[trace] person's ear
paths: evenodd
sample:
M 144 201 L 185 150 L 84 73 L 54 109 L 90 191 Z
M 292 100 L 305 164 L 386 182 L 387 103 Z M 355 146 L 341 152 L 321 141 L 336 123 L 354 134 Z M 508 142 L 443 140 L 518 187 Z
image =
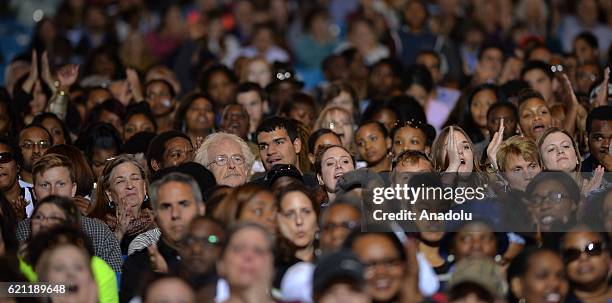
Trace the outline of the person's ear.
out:
M 77 183 L 73 182 L 72 187 L 71 197 L 75 197 L 77 189 L 78 185 L 77 187 Z
M 206 213 L 206 207 L 204 203 L 202 202 L 203 203 L 198 203 L 198 213 L 200 216 L 204 216 Z
M 298 137 L 293 141 L 293 145 L 295 150 L 295 153 L 298 154 L 301 152 L 302 143 L 300 138 Z
M 521 280 L 519 277 L 515 277 L 511 279 L 510 284 L 510 290 L 515 297 L 518 298 L 523 298 L 523 289 Z
M 158 160 L 152 159 L 151 162 L 151 167 L 152 167 L 154 171 L 157 171 L 161 169 L 160 164 L 156 161 Z

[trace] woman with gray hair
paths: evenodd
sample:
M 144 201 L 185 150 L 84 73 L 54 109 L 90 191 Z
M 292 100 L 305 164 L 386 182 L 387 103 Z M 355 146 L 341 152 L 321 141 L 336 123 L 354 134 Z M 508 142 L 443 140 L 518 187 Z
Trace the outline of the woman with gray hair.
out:
M 254 160 L 254 156 L 245 141 L 236 135 L 220 132 L 210 134 L 197 151 L 195 157 L 195 162 L 200 163 L 211 171 L 215 177 L 217 184 L 235 187 L 247 183 Z
M 157 227 L 147 197 L 148 180 L 144 169 L 135 157 L 127 154 L 108 159 L 97 183 L 96 200 L 95 206 L 90 216 L 101 220 L 106 223 L 115 234 L 120 243 L 122 254 L 127 254 L 129 244 L 137 235 Z

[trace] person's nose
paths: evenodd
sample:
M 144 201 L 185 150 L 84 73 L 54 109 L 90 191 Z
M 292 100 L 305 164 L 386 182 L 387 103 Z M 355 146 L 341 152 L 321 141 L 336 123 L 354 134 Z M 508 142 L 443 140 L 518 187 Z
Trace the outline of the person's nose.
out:
M 607 137 L 609 138 L 604 138 L 602 142 L 602 148 L 605 149 L 609 149 L 610 145 L 611 140 L 612 142 L 612 137 Z
M 179 207 L 171 207 L 171 216 L 172 220 L 176 220 L 180 219 L 181 216 Z
M 303 225 L 304 221 L 303 214 L 299 213 L 296 216 L 296 217 L 295 221 L 296 225 L 300 226 Z

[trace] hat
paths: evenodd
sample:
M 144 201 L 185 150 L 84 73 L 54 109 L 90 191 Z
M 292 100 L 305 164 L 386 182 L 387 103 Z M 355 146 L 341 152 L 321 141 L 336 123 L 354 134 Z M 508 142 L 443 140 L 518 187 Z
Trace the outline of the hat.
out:
M 364 272 L 364 266 L 352 252 L 345 250 L 333 253 L 324 256 L 319 259 L 314 270 L 312 286 L 313 286 L 313 294 L 320 294 L 333 285 L 333 282 L 339 279 L 351 281 L 361 286 L 365 285 Z
M 282 299 L 286 301 L 294 301 L 306 303 L 308 302 L 312 302 L 312 289 L 313 273 L 315 269 L 315 265 L 308 262 L 299 262 L 290 267 L 283 276 L 280 290 Z
M 450 291 L 456 286 L 468 282 L 474 283 L 480 286 L 491 294 L 494 298 L 504 298 L 508 289 L 507 285 L 499 267 L 493 260 L 482 258 L 468 258 L 458 262 L 447 286 L 447 290 Z
M 281 177 L 288 176 L 296 179 L 303 182 L 303 177 L 301 173 L 297 168 L 297 167 L 291 164 L 275 164 L 266 174 L 264 178 L 264 183 L 266 187 L 271 187 L 277 179 Z

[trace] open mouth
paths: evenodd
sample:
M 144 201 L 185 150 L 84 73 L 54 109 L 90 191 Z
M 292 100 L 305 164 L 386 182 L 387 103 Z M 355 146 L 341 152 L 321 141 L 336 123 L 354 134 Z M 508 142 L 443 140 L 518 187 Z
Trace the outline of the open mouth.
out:
M 269 164 L 273 165 L 281 161 L 281 158 L 269 158 L 265 161 Z
M 540 132 L 545 130 L 545 126 L 541 123 L 535 123 L 533 126 L 533 131 L 536 132 Z
M 545 298 L 546 302 L 555 303 L 560 302 L 562 298 L 562 297 L 559 293 L 555 292 L 547 294 Z
M 552 223 L 556 221 L 556 218 L 551 215 L 547 215 L 540 217 L 540 223 L 544 225 L 549 225 L 554 224 Z
M 460 161 L 460 165 L 465 165 L 466 163 L 465 159 L 461 158 Z

